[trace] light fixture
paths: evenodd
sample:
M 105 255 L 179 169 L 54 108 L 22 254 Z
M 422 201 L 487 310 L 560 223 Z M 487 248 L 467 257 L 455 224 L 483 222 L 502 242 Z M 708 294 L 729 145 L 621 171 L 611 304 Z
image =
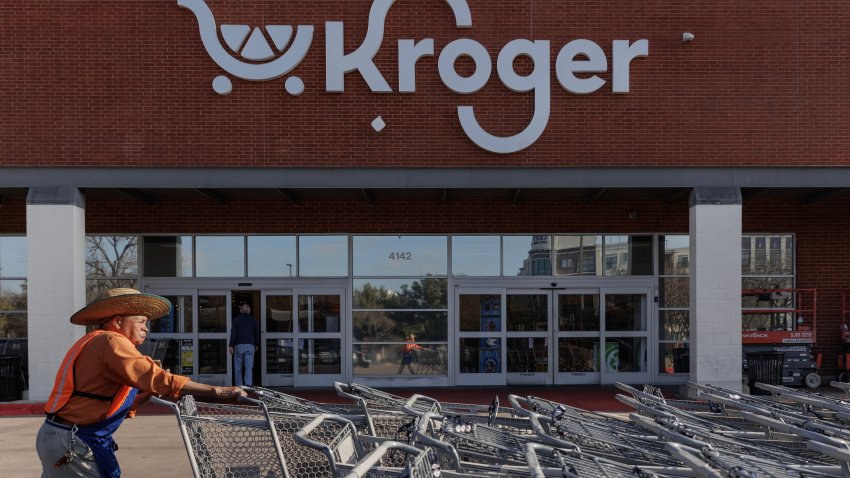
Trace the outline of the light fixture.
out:
M 694 36 L 692 33 L 686 32 L 682 34 L 682 41 L 687 43 L 693 41 L 695 37 Z

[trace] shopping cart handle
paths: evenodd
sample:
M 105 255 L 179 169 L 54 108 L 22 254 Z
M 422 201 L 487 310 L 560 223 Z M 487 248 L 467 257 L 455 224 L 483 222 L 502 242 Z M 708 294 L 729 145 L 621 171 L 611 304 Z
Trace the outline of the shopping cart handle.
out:
M 174 402 L 162 399 L 156 396 L 150 396 L 150 402 L 158 406 L 161 406 L 173 409 L 173 410 L 177 410 L 178 406 Z
M 238 398 L 237 396 L 237 402 L 238 402 L 244 403 L 264 408 L 264 404 L 262 401 L 250 398 L 250 397 L 243 396 L 239 396 Z
M 394 449 L 403 451 L 408 454 L 413 455 L 418 455 L 426 452 L 419 449 L 403 443 L 395 441 L 387 441 L 366 456 L 355 465 L 344 478 L 364 478 L 372 471 L 372 467 L 380 463 L 386 453 Z

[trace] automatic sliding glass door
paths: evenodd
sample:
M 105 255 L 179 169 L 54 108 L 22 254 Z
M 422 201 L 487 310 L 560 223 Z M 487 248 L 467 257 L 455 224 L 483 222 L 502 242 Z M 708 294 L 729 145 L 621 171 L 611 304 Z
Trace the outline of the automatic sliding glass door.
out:
M 556 344 L 555 359 L 552 363 L 556 365 L 555 376 L 555 384 L 598 384 L 600 380 L 600 345 L 601 341 L 600 326 L 600 293 L 598 289 L 572 289 L 567 291 L 557 291 L 555 295 L 556 301 L 555 309 L 554 340 Z
M 263 291 L 261 300 L 262 316 L 261 365 L 265 384 L 269 386 L 290 386 L 294 385 L 295 359 L 295 330 L 294 295 L 291 290 L 269 291 Z
M 603 292 L 602 339 L 603 364 L 601 370 L 603 385 L 617 382 L 632 383 L 649 383 L 651 375 L 649 369 L 652 350 L 649 346 L 651 326 L 649 319 L 650 289 L 605 288 Z

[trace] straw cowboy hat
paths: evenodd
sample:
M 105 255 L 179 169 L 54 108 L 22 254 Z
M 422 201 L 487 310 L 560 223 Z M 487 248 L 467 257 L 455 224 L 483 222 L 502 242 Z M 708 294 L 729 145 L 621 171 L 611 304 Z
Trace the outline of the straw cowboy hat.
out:
M 151 319 L 157 319 L 168 314 L 172 308 L 169 300 L 158 295 L 146 294 L 132 288 L 117 288 L 106 291 L 107 297 L 91 303 L 71 316 L 70 322 L 77 325 L 94 325 L 102 323 L 117 315 L 138 315 L 145 316 Z

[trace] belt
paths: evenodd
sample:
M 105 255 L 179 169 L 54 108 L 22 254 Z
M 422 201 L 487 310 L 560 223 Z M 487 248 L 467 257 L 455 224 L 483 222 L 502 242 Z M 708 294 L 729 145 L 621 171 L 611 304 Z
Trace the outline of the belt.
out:
M 75 424 L 56 415 L 48 415 L 46 418 L 46 422 L 53 424 L 63 426 L 61 427 L 74 428 Z

